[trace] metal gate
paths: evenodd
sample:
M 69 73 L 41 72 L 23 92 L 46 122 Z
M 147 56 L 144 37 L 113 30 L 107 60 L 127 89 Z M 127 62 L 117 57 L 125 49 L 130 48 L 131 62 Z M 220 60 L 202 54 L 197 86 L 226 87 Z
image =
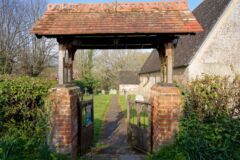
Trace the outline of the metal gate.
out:
M 139 101 L 132 102 L 128 101 L 128 113 L 127 117 L 128 125 L 128 141 L 132 147 L 136 149 L 145 153 L 151 152 L 152 151 L 151 132 L 151 106 L 148 102 L 137 102 Z
M 80 98 L 79 109 L 78 108 L 79 114 L 79 124 L 78 131 L 79 135 L 78 142 L 79 145 L 78 146 L 80 154 L 82 155 L 90 151 L 91 147 L 93 146 L 94 132 L 94 105 L 93 98 L 89 100 L 82 100 L 82 98 Z

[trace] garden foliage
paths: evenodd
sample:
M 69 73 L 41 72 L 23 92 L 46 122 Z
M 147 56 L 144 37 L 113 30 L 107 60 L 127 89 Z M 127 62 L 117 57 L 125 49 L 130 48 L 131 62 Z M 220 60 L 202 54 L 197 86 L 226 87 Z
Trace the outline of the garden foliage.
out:
M 240 94 L 240 80 L 238 77 L 232 81 L 228 78 L 224 78 L 206 75 L 204 78 L 193 81 L 187 88 L 183 89 L 183 94 L 185 98 L 185 106 L 183 115 L 180 122 L 180 130 L 175 139 L 175 144 L 161 148 L 159 152 L 155 153 L 148 158 L 150 159 L 173 160 L 240 160 Z
M 47 139 L 47 120 L 48 110 L 45 104 L 45 100 L 48 94 L 48 91 L 54 82 L 48 82 L 48 81 L 36 78 L 24 77 L 20 77 L 0 76 L 0 143 L 0 159 L 4 160 L 6 159 L 10 160 L 35 159 L 54 159 L 57 157 L 50 153 L 48 149 L 46 141 Z
M 92 94 L 97 90 L 99 83 L 92 75 L 93 74 L 87 74 L 87 76 L 86 74 L 82 80 L 75 80 L 74 83 L 78 86 L 79 86 L 81 91 L 84 93 L 86 92 Z

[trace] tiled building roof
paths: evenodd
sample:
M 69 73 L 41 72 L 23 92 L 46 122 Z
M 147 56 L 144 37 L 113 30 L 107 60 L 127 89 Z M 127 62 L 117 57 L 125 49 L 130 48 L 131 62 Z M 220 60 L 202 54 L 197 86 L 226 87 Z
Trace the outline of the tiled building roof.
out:
M 120 71 L 119 76 L 119 84 L 128 85 L 132 84 L 135 85 L 139 84 L 140 82 L 138 74 L 138 72 L 130 71 Z
M 153 2 L 131 3 L 113 3 L 91 4 L 49 4 L 48 8 L 43 17 L 39 19 L 32 29 L 32 32 L 37 35 L 61 35 L 106 34 L 125 34 L 148 33 L 193 33 L 203 31 L 201 26 L 193 15 L 189 10 L 187 4 L 187 0 L 176 0 L 172 1 L 166 0 L 162 2 Z
M 160 70 L 160 61 L 159 54 L 157 50 L 153 50 L 153 51 L 145 62 L 140 71 L 139 74 L 152 73 L 161 71 Z

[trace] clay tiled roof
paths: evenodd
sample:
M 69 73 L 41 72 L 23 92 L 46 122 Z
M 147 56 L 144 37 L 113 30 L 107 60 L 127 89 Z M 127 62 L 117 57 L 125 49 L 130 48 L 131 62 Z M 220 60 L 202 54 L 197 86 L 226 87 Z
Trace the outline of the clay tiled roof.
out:
M 71 35 L 94 34 L 123 34 L 146 33 L 190 33 L 201 32 L 202 28 L 194 16 L 189 10 L 187 4 L 187 0 L 167 0 L 160 2 L 124 3 L 114 3 L 92 4 L 49 4 L 48 8 L 43 17 L 39 19 L 32 29 L 32 32 L 37 35 Z

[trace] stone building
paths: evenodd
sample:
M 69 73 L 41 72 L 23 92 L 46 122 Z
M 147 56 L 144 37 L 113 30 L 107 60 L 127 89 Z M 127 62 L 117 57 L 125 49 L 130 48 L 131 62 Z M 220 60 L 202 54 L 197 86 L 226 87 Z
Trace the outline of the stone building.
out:
M 120 95 L 129 94 L 136 94 L 138 90 L 140 81 L 138 76 L 138 72 L 130 71 L 121 71 L 119 74 L 119 93 Z
M 174 64 L 174 80 L 182 83 L 186 83 L 204 74 L 227 76 L 233 76 L 240 73 L 240 4 L 240 0 L 204 0 L 193 12 L 193 13 L 204 29 L 204 32 L 197 33 L 196 35 L 192 35 L 182 36 L 179 40 L 175 51 Z M 140 72 L 140 88 L 146 95 L 153 84 L 160 82 L 160 69 L 158 52 L 154 50 L 143 66 Z
M 154 50 L 150 55 L 144 64 L 139 73 L 140 80 L 139 89 L 139 93 L 145 97 L 148 97 L 148 94 L 150 94 L 151 87 L 155 84 L 161 81 L 160 76 L 160 65 L 159 54 L 157 50 Z

